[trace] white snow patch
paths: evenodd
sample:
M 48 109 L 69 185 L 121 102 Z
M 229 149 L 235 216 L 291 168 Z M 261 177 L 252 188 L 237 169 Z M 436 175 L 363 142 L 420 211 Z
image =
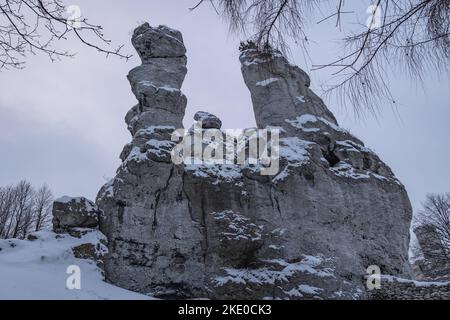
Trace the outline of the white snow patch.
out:
M 346 147 L 350 149 L 355 149 L 358 151 L 370 153 L 374 154 L 374 151 L 369 148 L 362 145 L 356 143 L 350 140 L 347 140 L 343 141 L 336 141 L 336 144 Z
M 146 87 L 152 87 L 156 89 L 158 92 L 158 90 L 162 90 L 172 92 L 180 92 L 182 91 L 178 88 L 171 87 L 167 85 L 161 86 L 156 86 L 155 84 L 150 81 L 146 80 L 141 80 L 143 81 L 139 81 L 139 85 L 140 84 Z
M 105 186 L 105 188 L 103 194 L 102 193 L 101 198 L 105 198 L 103 197 L 109 198 L 113 198 L 114 196 L 114 187 L 113 185 L 115 181 L 115 179 L 111 179 Z
M 301 297 L 305 296 L 302 293 L 310 295 L 316 295 L 323 291 L 323 289 L 315 287 L 308 285 L 303 284 L 294 288 L 289 291 L 285 292 L 285 293 L 290 296 Z
M 241 169 L 239 165 L 212 164 L 212 165 L 203 164 L 199 165 L 193 164 L 185 164 L 185 168 L 187 171 L 191 171 L 194 176 L 202 178 L 213 178 L 218 179 L 212 184 L 217 184 L 221 182 L 232 182 L 238 179 L 242 178 Z
M 307 294 L 314 295 L 319 293 L 324 290 L 323 289 L 307 285 L 299 285 L 298 288 L 301 291 Z
M 320 121 L 330 127 L 334 130 L 340 132 L 347 133 L 347 131 L 346 130 L 341 128 L 335 124 L 328 120 L 324 118 L 309 114 L 305 114 L 300 116 L 293 120 L 286 119 L 285 121 L 290 124 L 294 127 L 302 130 L 306 132 L 316 132 L 321 130 L 318 128 L 305 128 L 304 125 L 308 123 L 316 123 Z
M 143 129 L 138 130 L 135 135 L 136 136 L 148 134 L 149 135 L 153 134 L 158 131 L 168 131 L 175 130 L 176 128 L 172 126 L 150 126 Z
M 336 175 L 342 177 L 350 178 L 355 179 L 369 179 L 370 177 L 371 176 L 367 173 L 369 172 L 363 173 L 359 173 L 349 164 L 345 162 L 342 161 L 329 169 Z
M 280 157 L 285 159 L 288 161 L 288 165 L 271 180 L 276 183 L 285 179 L 290 175 L 290 169 L 295 167 L 299 167 L 309 162 L 309 158 L 308 149 L 313 143 L 309 141 L 299 139 L 298 137 L 290 137 L 286 138 L 280 138 Z
M 344 294 L 345 293 L 341 290 L 337 291 L 336 292 L 335 290 L 334 295 L 338 297 L 342 297 Z
M 246 66 L 249 66 L 255 64 L 270 62 L 274 58 L 284 58 L 282 54 L 281 53 L 276 51 L 272 51 L 265 59 L 259 58 L 258 59 L 258 54 L 257 50 L 253 49 L 247 49 L 246 51 L 242 53 L 242 57 L 247 57 L 251 59 L 251 61 L 245 61 L 242 63 Z M 251 56 L 253 55 L 251 54 L 257 54 L 255 55 Z
M 356 179 L 368 179 L 372 177 L 373 177 L 380 180 L 388 181 L 392 181 L 400 185 L 402 184 L 395 178 L 388 178 L 368 170 L 363 172 L 359 172 L 349 164 L 345 162 L 341 161 L 333 167 L 329 168 L 335 175 L 342 177 Z
M 66 235 L 58 235 L 49 231 L 42 231 L 34 234 L 38 239 L 34 241 L 29 241 L 13 239 L 9 240 L 0 240 L 0 282 L 1 286 L 0 299 L 5 300 L 21 299 L 28 300 L 97 300 L 150 299 L 152 298 L 136 293 L 105 283 L 100 270 L 93 261 L 74 258 L 71 248 L 86 243 L 98 244 L 105 237 L 98 231 L 91 231 L 80 239 Z M 78 265 L 81 270 L 81 290 L 70 290 L 66 288 L 66 281 L 70 275 L 65 272 L 70 265 Z M 102 243 L 99 250 L 107 250 Z
M 163 155 L 163 154 L 168 152 L 176 145 L 174 142 L 166 140 L 162 140 L 150 139 L 146 144 L 151 147 L 148 151 L 159 156 Z
M 275 245 L 271 244 L 273 245 L 269 245 L 269 248 L 275 250 L 280 250 L 285 247 L 283 245 L 277 246 L 279 245 Z
M 273 235 L 282 236 L 286 233 L 287 230 L 284 228 L 277 228 L 275 229 L 271 232 Z
M 281 181 L 284 181 L 290 174 L 289 166 L 286 166 L 281 172 L 272 179 L 272 182 L 277 183 Z
M 295 166 L 300 166 L 308 162 L 309 158 L 307 149 L 313 144 L 312 142 L 300 139 L 297 137 L 290 137 L 286 138 L 280 138 L 280 156 L 288 161 L 290 165 Z
M 126 159 L 123 164 L 125 165 L 126 164 L 131 161 L 134 161 L 138 163 L 143 162 L 149 160 L 145 152 L 143 153 L 139 147 L 134 146 Z
M 277 282 L 288 282 L 290 277 L 298 272 L 311 274 L 320 277 L 334 277 L 330 268 L 326 268 L 322 270 L 316 269 L 323 260 L 322 258 L 310 256 L 304 256 L 305 258 L 296 263 L 289 263 L 282 259 L 265 260 L 265 262 L 278 265 L 284 268 L 281 271 L 269 269 L 270 268 L 250 269 L 239 269 L 227 268 L 223 270 L 228 274 L 225 276 L 215 278 L 216 286 L 222 286 L 229 283 L 244 284 L 255 284 L 259 285 L 268 284 L 273 285 Z M 302 288 L 306 290 L 306 286 Z
M 304 296 L 303 295 L 298 289 L 294 288 L 288 291 L 285 291 L 286 294 L 291 297 L 296 297 L 300 298 Z
M 246 66 L 248 66 L 264 63 L 266 63 L 272 60 L 270 59 L 265 59 L 255 58 L 251 61 L 246 61 L 242 63 Z
M 264 80 L 260 81 L 255 84 L 257 86 L 267 86 L 272 83 L 275 82 L 276 82 L 280 79 L 276 78 L 271 78 Z
M 161 90 L 172 92 L 181 92 L 181 90 L 177 88 L 171 87 L 170 87 L 166 85 L 166 86 L 159 87 L 158 89 Z
M 221 212 L 215 213 L 217 212 L 212 213 L 215 220 L 220 220 L 226 222 L 227 226 L 227 231 L 221 234 L 228 240 L 240 240 L 257 241 L 262 239 L 263 226 L 258 226 L 250 221 L 250 219 L 240 214 L 234 212 L 230 210 L 225 211 Z

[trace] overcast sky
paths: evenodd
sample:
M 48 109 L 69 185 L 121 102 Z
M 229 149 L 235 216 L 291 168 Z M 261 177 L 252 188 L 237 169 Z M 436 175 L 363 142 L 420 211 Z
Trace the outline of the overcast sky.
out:
M 67 195 L 77 196 L 82 195 L 94 199 L 101 185 L 113 176 L 120 163 L 119 157 L 122 147 L 132 139 L 123 120 L 126 113 L 136 102 L 126 78 L 128 71 L 140 63 L 130 43 L 131 31 L 140 23 L 146 21 L 153 25 L 164 24 L 182 31 L 188 52 L 188 74 L 182 89 L 189 99 L 184 125 L 190 125 L 194 113 L 200 110 L 212 112 L 223 120 L 224 128 L 241 128 L 254 126 L 254 118 L 249 94 L 242 79 L 238 57 L 239 38 L 229 34 L 227 26 L 207 5 L 191 13 L 188 9 L 196 0 L 111 1 L 103 0 L 80 0 L 66 3 L 79 5 L 83 14 L 96 24 L 102 24 L 106 35 L 117 44 L 125 43 L 124 51 L 135 54 L 128 62 L 111 57 L 107 59 L 102 55 L 71 40 L 60 44 L 79 54 L 75 58 L 52 63 L 44 56 L 29 57 L 25 70 L 2 71 L 0 75 L 0 185 L 15 183 L 21 179 L 27 179 L 37 186 L 46 183 L 52 188 L 56 196 Z M 413 205 L 417 209 L 427 193 L 450 191 L 450 83 L 447 78 L 427 77 L 422 87 L 415 85 L 402 75 L 393 75 L 392 88 L 399 105 L 396 113 L 389 107 L 381 107 L 382 113 L 378 120 L 370 116 L 363 121 L 354 117 L 351 106 L 341 108 L 333 101 L 327 101 L 328 106 L 335 114 L 340 124 L 361 139 L 387 163 L 406 186 Z M 313 27 L 309 34 L 311 41 L 310 52 L 314 63 L 323 63 L 331 60 L 340 51 L 335 41 L 342 35 L 330 22 Z M 310 72 L 310 64 L 293 46 L 291 60 L 310 73 L 314 89 L 329 77 L 329 72 Z M 354 10 L 364 17 L 366 3 Z

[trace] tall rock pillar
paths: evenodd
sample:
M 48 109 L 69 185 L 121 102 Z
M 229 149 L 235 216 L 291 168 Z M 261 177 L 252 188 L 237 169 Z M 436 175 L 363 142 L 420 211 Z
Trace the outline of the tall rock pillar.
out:
M 127 144 L 121 154 L 122 164 L 117 171 L 116 177 L 103 187 L 98 194 L 97 203 L 105 214 L 100 222 L 100 228 L 108 236 L 110 253 L 106 258 L 105 265 L 107 279 L 121 287 L 161 297 L 173 297 L 194 295 L 204 274 L 201 263 L 203 238 L 200 231 L 201 226 L 191 219 L 189 205 L 183 189 L 183 168 L 172 163 L 170 153 L 176 143 L 171 141 L 171 133 L 182 126 L 187 99 L 180 89 L 186 74 L 186 52 L 181 33 L 164 26 L 153 28 L 147 23 L 135 29 L 132 42 L 142 60 L 142 65 L 131 70 L 128 77 L 133 92 L 139 103 L 128 112 L 125 120 L 133 137 L 131 143 Z

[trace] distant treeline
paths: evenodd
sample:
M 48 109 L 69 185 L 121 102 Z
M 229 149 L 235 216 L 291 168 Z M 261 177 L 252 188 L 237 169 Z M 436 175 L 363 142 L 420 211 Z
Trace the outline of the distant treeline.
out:
M 23 239 L 27 237 L 29 233 L 39 231 L 49 226 L 51 221 L 51 214 L 53 199 L 53 195 L 49 187 L 45 185 L 36 190 L 28 181 L 20 181 L 19 184 L 0 187 L 0 239 L 18 238 Z

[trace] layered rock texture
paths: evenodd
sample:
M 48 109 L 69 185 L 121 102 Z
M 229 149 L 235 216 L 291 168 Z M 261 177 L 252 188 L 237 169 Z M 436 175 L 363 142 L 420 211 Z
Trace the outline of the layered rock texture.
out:
M 416 272 L 416 277 L 422 280 L 450 280 L 450 256 L 444 244 L 442 243 L 441 238 L 435 226 L 429 224 L 421 225 L 413 230 L 416 235 L 424 258 L 415 262 Z
M 365 287 L 366 268 L 372 265 L 378 265 L 383 273 L 409 277 L 408 251 L 411 208 L 406 191 L 387 165 L 358 139 L 342 128 L 320 98 L 310 88 L 310 79 L 304 71 L 288 62 L 279 52 L 261 53 L 250 46 L 243 50 L 240 57 L 244 80 L 251 93 L 258 128 L 275 128 L 280 130 L 280 170 L 274 175 L 261 175 L 261 165 L 243 164 L 174 164 L 171 160 L 171 152 L 175 146 L 170 134 L 181 127 L 187 100 L 180 89 L 186 73 L 186 52 L 181 34 L 166 27 L 153 28 L 146 23 L 135 30 L 132 41 L 142 60 L 142 65 L 132 70 L 127 78 L 139 103 L 126 115 L 126 122 L 133 137 L 121 154 L 122 164 L 117 171 L 117 176 L 101 189 L 96 202 L 103 213 L 100 217 L 100 228 L 109 239 L 109 252 L 105 261 L 106 279 L 122 287 L 163 298 L 280 299 L 362 299 L 368 297 Z M 200 130 L 190 130 L 188 137 L 209 128 L 220 130 L 222 123 L 217 117 L 201 111 L 194 120 L 202 122 Z
M 381 288 L 368 291 L 370 301 L 371 300 L 450 300 L 450 282 L 440 281 L 418 281 L 410 280 L 389 276 L 383 276 L 381 279 Z

